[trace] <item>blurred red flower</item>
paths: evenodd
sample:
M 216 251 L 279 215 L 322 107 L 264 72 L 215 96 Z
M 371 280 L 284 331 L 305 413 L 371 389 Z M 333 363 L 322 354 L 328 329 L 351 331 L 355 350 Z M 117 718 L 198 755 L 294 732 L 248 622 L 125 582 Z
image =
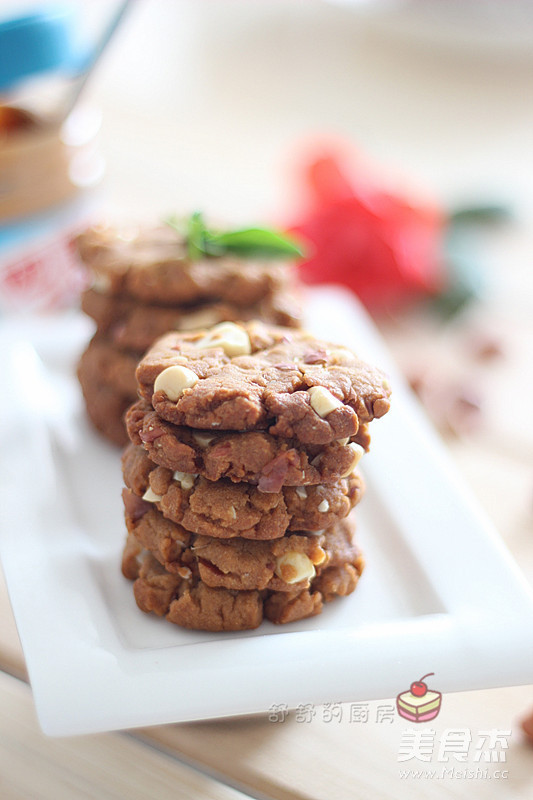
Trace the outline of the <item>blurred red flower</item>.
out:
M 315 159 L 307 168 L 305 175 L 309 206 L 302 220 L 290 226 L 290 230 L 307 240 L 309 256 L 300 266 L 301 279 L 308 283 L 341 283 L 352 289 L 368 308 L 375 309 L 396 306 L 420 294 L 433 294 L 441 291 L 446 280 L 443 265 L 444 233 L 447 215 L 432 203 L 416 204 L 406 197 L 387 191 L 365 171 L 358 179 L 349 178 L 338 157 L 328 154 Z

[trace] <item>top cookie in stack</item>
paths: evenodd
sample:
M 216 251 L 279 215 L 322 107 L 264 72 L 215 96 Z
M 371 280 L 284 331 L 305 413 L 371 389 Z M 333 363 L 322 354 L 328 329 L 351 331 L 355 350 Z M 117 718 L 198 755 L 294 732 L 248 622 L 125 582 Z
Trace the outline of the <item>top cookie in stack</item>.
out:
M 134 591 L 138 604 L 144 611 L 153 611 L 182 626 L 212 630 L 233 630 L 257 627 L 264 616 L 279 624 L 320 613 L 323 601 L 353 592 L 362 568 L 362 559 L 354 541 L 354 524 L 347 516 L 362 496 L 362 481 L 355 468 L 369 442 L 368 423 L 388 412 L 390 389 L 385 376 L 344 348 L 317 340 L 308 333 L 254 321 L 240 324 L 224 323 L 197 333 L 168 334 L 155 343 L 136 370 L 140 399 L 125 416 L 132 445 L 124 452 L 125 506 L 129 535 L 123 562 L 124 575 L 135 580 Z
M 135 368 L 143 353 L 159 337 L 171 330 L 185 331 L 208 327 L 225 320 L 246 320 L 254 318 L 295 328 L 300 325 L 300 308 L 291 293 L 293 288 L 291 272 L 286 263 L 270 260 L 256 261 L 229 255 L 191 259 L 187 239 L 168 224 L 154 227 L 133 228 L 92 227 L 77 238 L 78 251 L 92 278 L 92 285 L 82 296 L 82 309 L 96 321 L 97 331 L 80 361 L 78 373 L 89 415 L 96 428 L 114 442 L 124 445 L 126 438 L 122 418 L 124 411 L 136 399 Z
M 269 326 L 254 321 L 244 325 L 220 324 L 210 330 L 187 334 L 169 334 L 161 338 L 144 357 L 136 372 L 140 395 L 165 421 L 195 429 L 210 430 L 266 431 L 272 436 L 295 440 L 303 445 L 327 445 L 356 435 L 361 427 L 389 410 L 389 385 L 383 374 L 359 359 L 348 349 L 319 341 L 306 331 L 291 332 L 281 327 Z

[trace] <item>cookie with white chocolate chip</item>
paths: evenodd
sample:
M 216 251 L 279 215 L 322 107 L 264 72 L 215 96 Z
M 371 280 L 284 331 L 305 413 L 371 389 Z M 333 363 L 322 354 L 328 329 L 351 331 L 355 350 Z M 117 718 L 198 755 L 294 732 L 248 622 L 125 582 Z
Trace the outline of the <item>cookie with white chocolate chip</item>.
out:
M 150 347 L 155 340 L 172 330 L 187 331 L 210 327 L 223 321 L 233 321 L 258 319 L 290 327 L 299 327 L 301 323 L 301 311 L 298 303 L 290 294 L 283 292 L 276 293 L 263 299 L 257 303 L 243 307 L 238 304 L 216 302 L 200 305 L 180 307 L 174 306 L 142 304 L 130 297 L 122 295 L 115 296 L 106 294 L 92 288 L 83 293 L 81 303 L 82 310 L 96 322 L 99 331 L 106 334 L 111 342 L 120 348 L 132 350 L 142 353 Z
M 346 550 L 343 536 L 353 537 L 353 520 L 343 520 L 325 531 L 289 533 L 281 538 L 269 540 L 254 540 L 241 538 L 221 539 L 193 533 L 163 516 L 151 502 L 142 499 L 125 489 L 123 493 L 126 525 L 129 532 L 143 548 L 150 551 L 169 572 L 175 572 L 186 578 L 198 576 L 210 586 L 242 590 L 267 588 L 278 591 L 292 591 L 296 588 L 305 588 L 317 573 L 317 567 L 336 563 L 339 542 L 343 542 L 342 557 L 347 563 L 354 553 Z
M 324 445 L 356 435 L 359 426 L 385 414 L 389 408 L 390 387 L 383 373 L 362 361 L 350 351 L 316 339 L 310 333 L 253 322 L 238 324 L 227 322 L 199 332 L 169 334 L 157 341 L 140 362 L 136 372 L 140 395 L 151 405 L 161 418 L 178 425 L 207 430 L 265 430 L 274 436 L 298 440 L 304 444 Z
M 307 579 L 310 585 L 301 589 L 301 582 L 294 583 L 291 591 L 259 590 L 255 589 L 239 590 L 210 586 L 196 574 L 186 577 L 168 570 L 130 534 L 124 551 L 123 572 L 127 578 L 134 581 L 134 597 L 141 610 L 166 617 L 168 621 L 185 628 L 212 631 L 244 630 L 257 628 L 264 618 L 278 624 L 288 623 L 321 613 L 324 602 L 329 602 L 337 596 L 345 596 L 354 591 L 364 567 L 363 558 L 353 543 L 353 535 L 344 524 L 345 530 L 336 534 L 343 537 L 338 554 L 332 556 L 329 562 L 316 568 L 317 576 Z M 289 573 L 298 575 L 299 563 L 293 557 L 292 572 L 289 558 Z M 339 562 L 345 555 L 348 548 L 350 552 L 347 560 Z
M 142 445 L 153 462 L 170 470 L 201 475 L 211 481 L 227 478 L 234 482 L 243 481 L 257 485 L 262 492 L 279 492 L 283 486 L 296 486 L 331 483 L 352 473 L 362 455 L 369 447 L 370 439 L 366 425 L 361 425 L 356 435 L 349 440 L 335 441 L 327 445 L 304 445 L 297 441 L 273 436 L 263 431 L 236 432 L 232 431 L 202 431 L 174 425 L 161 419 L 149 404 L 139 400 L 129 408 L 125 417 L 129 438 L 136 445 Z
M 170 573 L 149 553 L 141 553 L 137 556 L 136 575 L 129 574 L 125 576 L 134 581 L 133 590 L 136 603 L 142 611 L 166 617 L 169 621 L 188 629 L 212 631 L 230 631 L 255 629 L 261 624 L 263 617 L 263 604 L 261 593 L 257 591 L 237 592 L 207 587 L 202 581 L 189 581 L 176 574 Z M 130 565 L 134 561 L 130 556 Z
M 207 536 L 224 539 L 241 538 L 259 540 L 270 540 L 284 536 L 287 531 L 316 531 L 328 528 L 344 518 L 360 500 L 364 490 L 362 478 L 357 472 L 326 485 L 284 487 L 278 492 L 264 493 L 251 483 L 234 483 L 225 478 L 214 482 L 195 474 L 172 470 L 153 464 L 144 448 L 131 445 L 125 449 L 122 459 L 125 484 L 138 496 L 151 503 L 167 518 L 183 526 L 186 530 Z

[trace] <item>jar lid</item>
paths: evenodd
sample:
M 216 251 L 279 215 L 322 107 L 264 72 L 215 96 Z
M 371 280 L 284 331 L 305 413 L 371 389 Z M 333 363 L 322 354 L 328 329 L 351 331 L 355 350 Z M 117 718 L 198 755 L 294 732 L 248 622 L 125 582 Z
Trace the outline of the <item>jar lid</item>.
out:
M 14 17 L 0 19 L 0 92 L 10 90 L 25 78 L 38 76 L 47 72 L 63 70 L 71 64 L 72 56 L 72 10 L 62 6 L 49 6 Z

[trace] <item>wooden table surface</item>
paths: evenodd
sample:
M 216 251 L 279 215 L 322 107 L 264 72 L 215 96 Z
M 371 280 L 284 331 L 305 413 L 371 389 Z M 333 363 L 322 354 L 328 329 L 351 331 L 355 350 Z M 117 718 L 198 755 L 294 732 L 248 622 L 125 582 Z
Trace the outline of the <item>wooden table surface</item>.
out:
M 482 303 L 447 329 L 415 313 L 379 324 L 399 364 L 410 374 L 437 362 L 449 379 L 473 379 L 481 390 L 484 417 L 479 430 L 458 436 L 442 432 L 458 471 L 488 513 L 529 580 L 533 583 L 533 418 L 531 414 L 533 333 L 533 262 L 532 188 L 523 176 L 532 173 L 533 104 L 526 102 L 531 86 L 523 63 L 508 53 L 495 62 L 491 53 L 450 53 L 393 38 L 385 26 L 327 4 L 222 2 L 218 4 L 170 4 L 138 4 L 89 88 L 90 99 L 104 110 L 101 147 L 108 163 L 104 205 L 117 214 L 143 216 L 199 206 L 241 220 L 267 215 L 271 219 L 287 207 L 286 168 L 301 136 L 328 129 L 356 142 L 376 158 L 392 162 L 446 200 L 499 187 L 521 210 L 514 222 L 501 230 L 483 234 L 478 245 L 489 266 L 491 289 Z M 533 749 L 524 742 L 518 721 L 533 704 L 533 664 L 531 685 L 449 695 L 434 727 L 438 742 L 449 730 L 468 729 L 475 741 L 486 730 L 510 731 L 505 762 L 481 762 L 489 777 L 401 776 L 401 767 L 425 768 L 425 762 L 398 762 L 404 726 L 399 718 L 377 723 L 379 702 L 369 703 L 363 719 L 350 719 L 350 706 L 342 706 L 342 718 L 329 721 L 320 707 L 311 721 L 270 722 L 266 717 L 186 724 L 57 740 L 44 738 L 37 725 L 22 654 L 5 587 L 0 585 L 0 795 L 3 800 L 94 798 L 236 798 L 245 795 L 283 800 L 331 798 L 530 798 L 533 794 Z M 482 364 L 472 361 L 468 346 L 478 333 L 497 336 L 503 355 Z M 466 761 L 452 759 L 452 767 L 476 770 L 480 765 L 471 746 Z M 390 77 L 400 70 L 404 81 L 391 87 Z M 438 770 L 451 765 L 432 759 Z

